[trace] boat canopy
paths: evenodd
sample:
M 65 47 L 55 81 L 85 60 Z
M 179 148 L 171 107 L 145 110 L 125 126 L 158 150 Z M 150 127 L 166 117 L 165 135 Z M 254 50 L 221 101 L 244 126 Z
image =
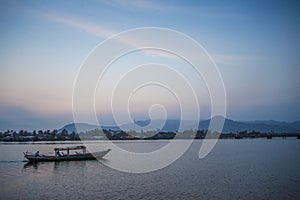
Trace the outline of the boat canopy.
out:
M 60 151 L 67 151 L 67 155 L 69 155 L 69 151 L 72 150 L 77 150 L 81 149 L 83 152 L 83 154 L 86 154 L 86 146 L 82 146 L 84 145 L 80 146 L 74 146 L 68 147 L 58 148 L 54 148 L 55 154 Z
M 54 148 L 55 151 L 59 150 L 57 151 L 71 150 L 86 149 L 86 147 L 82 145 L 83 146 L 74 146 L 68 147 L 58 148 Z

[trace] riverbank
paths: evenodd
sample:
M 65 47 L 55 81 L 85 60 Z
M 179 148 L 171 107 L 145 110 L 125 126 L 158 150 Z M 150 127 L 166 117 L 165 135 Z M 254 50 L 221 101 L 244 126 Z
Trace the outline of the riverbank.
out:
M 267 138 L 265 139 L 280 138 L 284 139 L 289 138 L 295 138 L 300 139 L 300 133 L 268 133 L 252 132 L 228 133 L 224 134 L 214 133 L 207 131 L 188 131 L 181 133 L 168 132 L 148 133 L 127 133 L 123 131 L 117 132 L 108 131 L 104 130 L 103 132 L 95 132 L 94 134 L 90 134 L 89 132 L 77 134 L 74 133 L 70 134 L 51 134 L 49 131 L 49 134 L 45 133 L 37 134 L 28 133 L 27 135 L 21 135 L 17 133 L 1 134 L 0 141 L 5 142 L 25 142 L 48 141 L 70 141 L 93 140 L 159 140 L 182 139 L 244 139 Z

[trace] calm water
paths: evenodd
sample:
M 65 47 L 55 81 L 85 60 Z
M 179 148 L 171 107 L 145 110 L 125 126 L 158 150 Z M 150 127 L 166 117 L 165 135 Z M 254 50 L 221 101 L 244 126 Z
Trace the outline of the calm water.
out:
M 187 152 L 181 158 L 171 165 L 161 170 L 145 174 L 133 174 L 121 172 L 111 169 L 105 165 L 113 154 L 108 154 L 103 161 L 79 161 L 42 163 L 35 165 L 31 165 L 24 162 L 22 152 L 39 150 L 45 152 L 51 152 L 54 147 L 72 145 L 70 144 L 0 144 L 0 199 L 300 199 L 300 140 L 293 139 L 283 140 L 276 139 L 270 140 L 260 139 L 244 140 L 219 140 L 215 148 L 206 158 L 198 160 L 198 152 L 202 141 L 195 141 Z M 119 146 L 140 152 L 151 150 L 163 146 L 168 141 L 132 141 L 130 142 L 118 142 Z M 101 145 L 105 147 L 105 143 L 97 142 L 90 145 Z

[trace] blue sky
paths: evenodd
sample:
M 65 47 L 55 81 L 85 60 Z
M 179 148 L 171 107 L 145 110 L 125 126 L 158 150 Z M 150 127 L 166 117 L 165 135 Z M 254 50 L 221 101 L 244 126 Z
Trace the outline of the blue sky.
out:
M 0 7 L 1 44 L 0 51 L 0 130 L 11 129 L 49 129 L 58 128 L 72 121 L 72 97 L 73 85 L 78 71 L 84 59 L 94 47 L 112 35 L 129 29 L 145 27 L 159 27 L 173 29 L 181 32 L 193 38 L 206 49 L 218 66 L 224 82 L 227 98 L 227 117 L 237 120 L 264 120 L 271 119 L 283 121 L 294 121 L 300 119 L 300 81 L 299 77 L 300 71 L 299 45 L 300 23 L 299 3 L 295 1 L 136 1 L 122 0 L 104 1 L 100 0 L 82 1 L 2 1 Z M 209 104 L 205 104 L 203 118 L 209 117 Z M 143 113 L 134 113 L 135 117 L 142 119 L 146 117 Z M 112 117 L 106 116 L 105 123 L 110 123 Z M 177 116 L 170 114 L 171 119 Z

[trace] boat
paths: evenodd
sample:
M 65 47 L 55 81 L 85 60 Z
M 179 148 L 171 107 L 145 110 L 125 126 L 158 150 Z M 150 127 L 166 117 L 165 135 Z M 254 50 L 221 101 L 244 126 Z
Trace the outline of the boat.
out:
M 33 162 L 42 162 L 61 161 L 70 161 L 89 160 L 94 160 L 102 158 L 109 152 L 112 150 L 108 149 L 104 151 L 101 151 L 93 153 L 87 153 L 86 148 L 85 146 L 70 146 L 72 147 L 58 148 L 54 148 L 54 152 L 55 152 L 54 156 L 52 155 L 40 155 L 39 152 L 35 153 L 30 153 L 26 152 L 25 154 L 23 151 L 24 156 L 28 161 Z M 83 150 L 80 153 L 76 151 L 73 154 L 74 150 Z M 65 152 L 67 153 L 62 153 Z

